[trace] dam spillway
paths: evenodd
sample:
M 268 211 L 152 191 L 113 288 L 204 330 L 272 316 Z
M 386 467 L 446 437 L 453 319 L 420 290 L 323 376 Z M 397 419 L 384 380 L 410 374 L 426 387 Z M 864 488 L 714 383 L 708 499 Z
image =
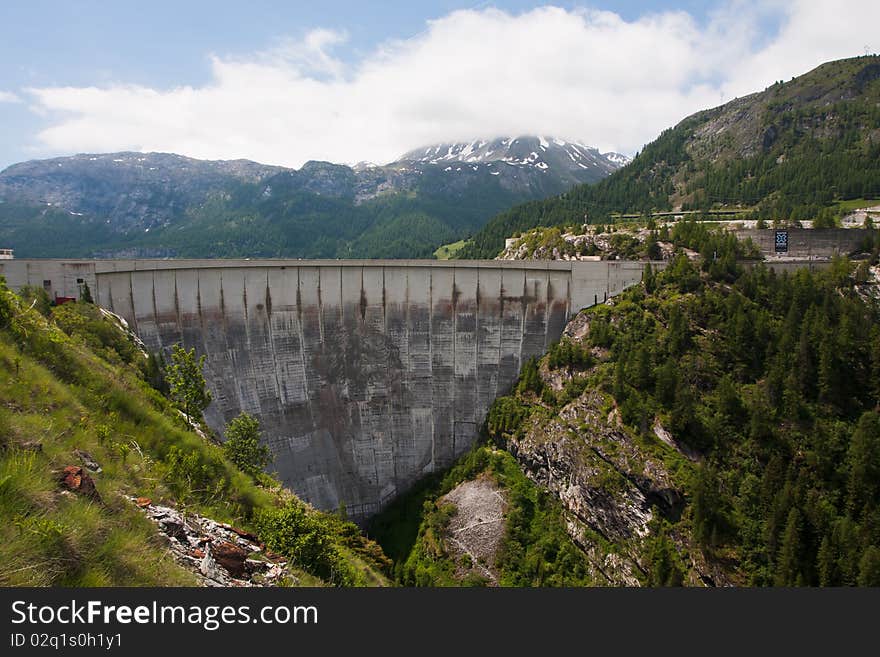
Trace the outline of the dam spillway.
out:
M 52 295 L 77 297 L 83 283 L 88 283 L 96 303 L 123 317 L 151 351 L 168 353 L 176 343 L 206 355 L 205 377 L 214 398 L 204 417 L 216 431 L 243 410 L 257 417 L 274 458 L 270 467 L 302 498 L 327 511 L 343 505 L 354 520 L 369 517 L 424 475 L 446 467 L 471 447 L 493 399 L 509 391 L 525 359 L 542 354 L 560 335 L 571 315 L 640 281 L 644 262 L 483 261 L 217 260 L 11 260 L 0 264 L 10 286 L 43 285 Z

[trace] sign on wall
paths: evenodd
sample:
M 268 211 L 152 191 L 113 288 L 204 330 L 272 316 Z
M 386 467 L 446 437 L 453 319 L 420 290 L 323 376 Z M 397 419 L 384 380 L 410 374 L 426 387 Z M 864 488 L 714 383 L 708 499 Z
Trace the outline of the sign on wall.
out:
M 787 230 L 775 230 L 775 253 L 787 253 L 789 241 L 788 240 L 789 236 Z

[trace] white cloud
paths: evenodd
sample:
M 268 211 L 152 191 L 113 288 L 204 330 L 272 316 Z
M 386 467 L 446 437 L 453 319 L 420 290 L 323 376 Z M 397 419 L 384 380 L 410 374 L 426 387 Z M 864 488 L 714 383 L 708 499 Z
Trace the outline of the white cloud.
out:
M 213 57 L 211 83 L 160 90 L 131 85 L 29 89 L 37 109 L 55 118 L 38 136 L 39 146 L 49 152 L 136 150 L 170 151 L 202 158 L 245 158 L 297 167 L 310 158 L 349 163 L 360 160 L 389 161 L 407 150 L 432 142 L 514 134 L 546 134 L 584 141 L 604 149 L 630 153 L 688 114 L 806 71 L 826 60 L 861 54 L 880 23 L 880 3 L 821 0 L 755 2 L 731 0 L 701 25 L 685 12 L 652 13 L 630 22 L 611 12 L 545 7 L 514 15 L 494 9 L 458 11 L 428 23 L 426 31 L 411 39 L 386 43 L 352 65 L 334 55 L 334 48 L 345 41 L 345 34 L 321 29 L 246 58 Z M 762 42 L 761 24 L 769 17 L 779 19 L 780 31 Z
M 0 90 L 0 103 L 20 103 L 21 101 L 20 97 L 15 94 L 14 93 Z
M 777 80 L 786 81 L 809 70 L 826 61 L 866 54 L 865 50 L 880 52 L 880 38 L 876 29 L 880 22 L 880 3 L 870 0 L 796 0 L 781 4 L 785 18 L 776 37 L 764 47 L 746 57 L 736 66 L 731 69 L 724 88 L 731 95 L 741 95 L 762 89 Z

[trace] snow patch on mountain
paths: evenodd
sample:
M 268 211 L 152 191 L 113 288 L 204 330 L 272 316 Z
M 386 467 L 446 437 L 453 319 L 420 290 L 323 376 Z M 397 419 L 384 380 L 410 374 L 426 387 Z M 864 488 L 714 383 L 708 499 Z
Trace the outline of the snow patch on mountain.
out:
M 613 152 L 608 152 L 601 155 L 611 162 L 618 164 L 621 167 L 625 166 L 631 162 L 631 158 L 625 155 L 619 153 Z
M 606 175 L 629 162 L 629 158 L 617 153 L 602 154 L 595 148 L 579 142 L 572 142 L 556 137 L 540 135 L 536 136 L 508 136 L 490 140 L 476 139 L 471 141 L 437 144 L 411 151 L 402 156 L 395 164 L 404 163 L 430 165 L 461 163 L 473 166 L 478 164 L 503 163 L 513 167 L 537 169 L 542 172 L 552 171 L 574 182 L 579 182 L 583 176 L 582 171 L 601 172 Z M 457 170 L 445 166 L 444 171 Z

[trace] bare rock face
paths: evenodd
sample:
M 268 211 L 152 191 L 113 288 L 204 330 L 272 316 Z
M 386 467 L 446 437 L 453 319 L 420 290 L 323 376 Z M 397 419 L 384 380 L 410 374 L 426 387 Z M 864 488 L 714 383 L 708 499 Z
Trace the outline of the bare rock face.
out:
M 522 440 L 514 439 L 511 444 L 511 450 L 533 480 L 554 492 L 580 521 L 611 542 L 645 537 L 656 506 L 672 514 L 681 503 L 681 495 L 673 487 L 670 476 L 662 463 L 645 455 L 633 438 L 616 420 L 616 414 L 604 418 L 601 411 L 604 400 L 599 392 L 590 390 L 564 407 L 558 418 L 549 422 L 535 423 Z
M 589 390 L 563 408 L 560 414 L 552 419 L 535 419 L 522 438 L 512 438 L 508 447 L 530 478 L 556 495 L 570 514 L 567 532 L 584 550 L 594 567 L 596 578 L 617 585 L 638 585 L 640 570 L 640 544 L 650 533 L 650 523 L 658 511 L 664 515 L 674 516 L 682 511 L 683 499 L 662 462 L 646 454 L 633 437 L 620 423 L 616 413 L 602 412 L 606 401 L 599 391 Z M 607 544 L 618 546 L 618 551 L 608 551 Z
M 457 563 L 456 575 L 460 580 L 473 573 L 494 585 L 498 583 L 498 574 L 495 568 L 496 557 L 506 529 L 504 514 L 507 504 L 502 492 L 494 481 L 487 475 L 478 479 L 463 482 L 438 501 L 440 505 L 447 503 L 455 505 L 456 509 L 446 528 L 445 539 L 450 553 Z

